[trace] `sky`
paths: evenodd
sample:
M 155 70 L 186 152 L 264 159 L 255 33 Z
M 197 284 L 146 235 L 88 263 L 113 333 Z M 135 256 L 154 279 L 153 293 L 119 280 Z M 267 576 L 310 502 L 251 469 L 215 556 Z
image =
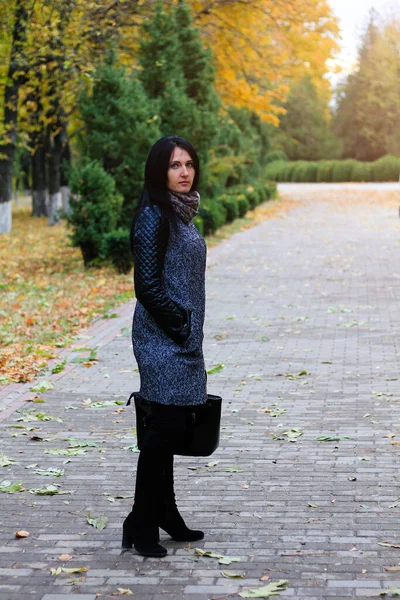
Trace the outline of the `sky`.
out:
M 370 9 L 373 8 L 380 14 L 385 15 L 393 8 L 400 10 L 400 0 L 328 0 L 334 12 L 339 19 L 339 25 L 341 29 L 342 41 L 341 40 L 342 50 L 337 60 L 342 67 L 345 74 L 350 72 L 357 56 L 357 49 L 360 39 L 360 35 L 364 29 L 367 22 Z

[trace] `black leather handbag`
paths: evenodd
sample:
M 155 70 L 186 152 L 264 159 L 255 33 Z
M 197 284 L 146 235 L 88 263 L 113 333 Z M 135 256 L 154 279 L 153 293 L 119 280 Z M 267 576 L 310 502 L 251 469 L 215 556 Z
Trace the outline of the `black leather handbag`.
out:
M 177 445 L 174 454 L 186 456 L 209 456 L 216 450 L 219 444 L 221 414 L 222 398 L 218 396 L 207 394 L 207 400 L 205 404 L 184 407 L 185 419 L 185 430 L 181 440 L 177 441 Z M 132 393 L 128 403 L 132 397 L 134 397 L 136 416 L 136 421 L 137 443 L 139 450 L 141 450 L 146 432 L 146 428 L 150 425 L 152 406 L 154 403 L 146 400 L 137 393 Z

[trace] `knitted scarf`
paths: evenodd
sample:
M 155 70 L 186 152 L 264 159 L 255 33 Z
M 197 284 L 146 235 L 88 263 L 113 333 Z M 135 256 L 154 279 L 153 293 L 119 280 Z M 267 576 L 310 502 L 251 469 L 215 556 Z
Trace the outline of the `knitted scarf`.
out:
M 186 193 L 173 192 L 169 191 L 170 201 L 176 214 L 178 215 L 185 224 L 189 224 L 192 219 L 198 214 L 198 212 L 200 201 L 200 195 L 197 191 L 193 191 Z

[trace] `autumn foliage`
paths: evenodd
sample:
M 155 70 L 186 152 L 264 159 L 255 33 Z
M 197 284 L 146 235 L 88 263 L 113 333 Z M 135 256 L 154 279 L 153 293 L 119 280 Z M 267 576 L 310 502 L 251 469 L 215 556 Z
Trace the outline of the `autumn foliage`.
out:
M 78 331 L 119 303 L 134 296 L 131 275 L 118 275 L 112 267 L 105 267 L 84 273 L 80 251 L 70 246 L 64 224 L 55 228 L 48 228 L 45 218 L 32 220 L 28 208 L 21 208 L 14 212 L 14 227 L 13 236 L 0 236 L 0 262 L 2 266 L 0 277 L 0 383 L 29 381 L 45 367 L 48 359 L 54 356 L 57 349 L 68 345 Z

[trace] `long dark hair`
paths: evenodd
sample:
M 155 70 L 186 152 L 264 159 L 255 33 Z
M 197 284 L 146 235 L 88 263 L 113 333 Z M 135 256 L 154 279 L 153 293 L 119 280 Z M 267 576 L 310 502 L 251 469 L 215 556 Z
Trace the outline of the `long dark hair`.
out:
M 159 139 L 152 147 L 147 158 L 145 169 L 145 183 L 137 209 L 133 219 L 131 230 L 131 245 L 133 248 L 133 231 L 135 223 L 140 213 L 146 205 L 150 205 L 157 204 L 162 206 L 170 222 L 174 225 L 176 218 L 172 210 L 169 198 L 167 185 L 169 164 L 171 156 L 175 148 L 179 147 L 187 151 L 193 162 L 195 174 L 191 190 L 196 190 L 198 186 L 200 174 L 200 168 L 199 159 L 195 149 L 190 142 L 183 138 L 178 136 L 166 136 Z
M 148 193 L 151 202 L 163 204 L 169 204 L 167 182 L 168 172 L 171 156 L 174 150 L 177 146 L 187 151 L 193 162 L 195 175 L 191 190 L 196 190 L 198 186 L 200 171 L 199 158 L 193 146 L 186 139 L 176 136 L 168 136 L 160 139 L 155 143 L 151 149 L 146 162 L 145 171 L 145 189 Z

